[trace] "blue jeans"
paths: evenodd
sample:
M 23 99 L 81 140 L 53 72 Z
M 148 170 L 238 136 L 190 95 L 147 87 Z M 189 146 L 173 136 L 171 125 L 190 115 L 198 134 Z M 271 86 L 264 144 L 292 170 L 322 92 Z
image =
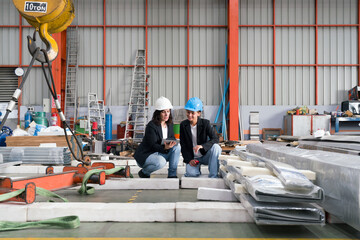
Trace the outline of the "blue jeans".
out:
M 167 161 L 169 162 L 168 175 L 168 177 L 171 177 L 176 176 L 177 172 L 177 168 L 179 160 L 181 148 L 179 143 L 169 150 L 169 152 L 165 154 L 157 152 L 154 153 L 147 157 L 143 166 L 142 167 L 142 172 L 147 175 L 149 175 L 153 172 L 158 170 L 164 167 L 165 166 Z
M 186 170 L 185 177 L 197 177 L 201 175 L 200 166 L 201 164 L 206 165 L 208 165 L 209 173 L 208 177 L 211 178 L 216 178 L 218 177 L 219 163 L 218 158 L 221 153 L 222 149 L 221 148 L 218 144 L 214 144 L 210 150 L 203 156 L 199 158 L 194 158 L 198 160 L 199 160 L 199 164 L 195 166 L 191 166 L 190 164 L 186 164 Z

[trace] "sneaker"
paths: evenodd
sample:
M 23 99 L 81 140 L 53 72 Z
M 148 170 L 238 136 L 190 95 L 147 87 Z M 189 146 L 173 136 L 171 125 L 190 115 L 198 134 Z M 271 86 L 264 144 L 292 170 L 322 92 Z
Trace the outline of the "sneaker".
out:
M 169 176 L 166 178 L 179 178 L 176 176 Z
M 142 170 L 142 169 L 138 172 L 138 176 L 141 178 L 150 178 L 150 176 L 143 173 Z

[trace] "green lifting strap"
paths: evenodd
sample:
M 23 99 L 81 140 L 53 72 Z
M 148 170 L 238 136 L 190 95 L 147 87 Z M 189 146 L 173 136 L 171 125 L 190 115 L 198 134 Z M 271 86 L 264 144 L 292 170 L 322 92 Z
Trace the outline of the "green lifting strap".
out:
M 100 172 L 104 171 L 106 175 L 110 175 L 115 173 L 116 172 L 123 170 L 125 168 L 119 167 L 115 168 L 109 169 L 106 170 L 102 169 L 94 169 L 87 172 L 84 177 L 83 180 L 82 184 L 78 192 L 83 195 L 85 194 L 90 195 L 94 193 L 95 192 L 95 188 L 94 187 L 86 186 L 87 184 L 87 182 L 92 175 L 97 174 L 98 174 L 99 176 Z
M 58 198 L 64 201 L 64 202 L 68 202 L 69 201 L 65 198 L 64 198 L 57 194 L 43 188 L 37 187 L 36 188 L 36 194 L 50 198 Z M 3 194 L 0 195 L 0 202 L 5 201 L 9 199 L 17 196 L 21 194 L 25 191 L 25 188 L 23 188 L 18 190 Z
M 0 222 L 0 232 L 3 231 L 19 230 L 23 229 L 32 228 L 56 227 L 57 227 L 69 229 L 78 228 L 80 225 L 80 221 L 78 216 L 63 216 L 65 217 L 51 218 L 53 219 L 44 220 L 33 222 L 18 222 L 4 221 Z

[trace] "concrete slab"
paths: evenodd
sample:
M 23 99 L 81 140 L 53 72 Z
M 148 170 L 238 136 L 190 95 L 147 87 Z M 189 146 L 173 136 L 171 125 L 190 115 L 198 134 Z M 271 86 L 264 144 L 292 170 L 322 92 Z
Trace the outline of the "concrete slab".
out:
M 26 222 L 27 220 L 27 216 L 28 206 L 30 205 L 26 205 L 22 203 L 1 203 L 0 206 L 0 221 L 11 221 Z
M 80 221 L 91 222 L 104 222 L 108 221 L 121 222 L 175 222 L 175 203 L 84 203 L 78 202 L 76 203 L 36 203 L 29 205 L 28 212 L 28 221 L 34 221 L 43 220 L 56 217 L 71 215 L 79 215 Z
M 181 188 L 197 188 L 202 187 L 213 188 L 224 189 L 228 189 L 223 179 L 219 178 L 208 178 L 207 175 L 201 175 L 201 176 L 197 178 L 185 177 L 183 176 L 181 179 Z
M 198 188 L 197 199 L 200 200 L 218 201 L 227 202 L 238 202 L 237 198 L 234 195 L 231 189 L 222 189 L 208 188 L 200 187 Z
M 107 179 L 105 185 L 97 185 L 89 184 L 89 186 L 92 186 L 96 188 L 94 189 L 105 190 L 128 189 L 165 189 L 163 190 L 170 189 L 179 189 L 179 183 L 180 185 L 179 179 L 167 178 L 152 178 L 148 179 L 136 178 L 121 178 L 117 179 Z
M 178 202 L 176 205 L 176 222 L 253 222 L 253 220 L 248 213 L 241 203 L 208 202 L 198 202 L 194 203 L 182 202 Z

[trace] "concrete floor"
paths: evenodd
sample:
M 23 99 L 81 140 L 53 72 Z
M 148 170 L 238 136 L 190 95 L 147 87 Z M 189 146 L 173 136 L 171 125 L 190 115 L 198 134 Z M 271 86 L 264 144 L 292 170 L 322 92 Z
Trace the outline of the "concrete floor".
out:
M 151 238 L 155 239 L 164 238 L 210 238 L 212 239 L 229 238 L 322 238 L 349 239 L 360 238 L 360 232 L 344 224 L 327 224 L 323 227 L 319 226 L 259 226 L 253 223 L 116 223 L 112 222 L 98 223 L 88 223 L 82 222 L 78 229 L 31 229 L 16 231 L 0 232 L 0 238 L 41 238 L 45 239 L 52 238 L 114 238 Z M 95 191 L 94 195 L 83 196 L 78 194 L 75 190 L 61 190 L 56 192 L 67 199 L 71 202 L 128 202 L 132 196 L 137 195 L 137 199 L 132 202 L 196 202 L 197 189 L 181 189 L 179 190 L 109 190 Z M 36 197 L 38 202 L 45 201 L 43 197 Z

